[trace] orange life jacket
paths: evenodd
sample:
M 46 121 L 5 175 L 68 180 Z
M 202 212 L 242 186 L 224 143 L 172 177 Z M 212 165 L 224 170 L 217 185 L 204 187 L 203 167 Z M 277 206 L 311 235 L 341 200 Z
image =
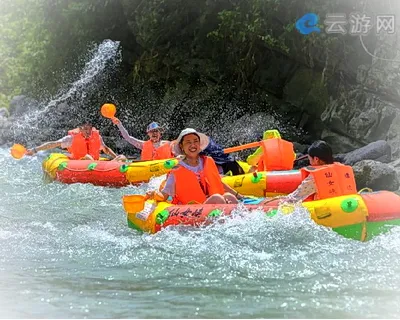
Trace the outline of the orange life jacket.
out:
M 258 171 L 263 171 L 286 170 L 292 170 L 294 166 L 295 155 L 294 150 L 293 143 L 280 138 L 270 138 L 272 139 L 263 140 L 261 146 L 263 150 L 263 154 L 258 163 L 257 168 Z
M 71 156 L 70 158 L 74 160 L 78 160 L 88 154 L 94 158 L 92 159 L 98 160 L 100 156 L 101 143 L 99 131 L 94 128 L 92 128 L 91 136 L 86 139 L 80 131 L 78 127 L 75 129 L 71 130 L 67 133 L 72 137 L 72 142 L 71 146 L 67 149 Z
M 159 160 L 172 158 L 174 157 L 172 153 L 171 146 L 169 142 L 161 145 L 157 148 L 155 148 L 153 142 L 150 140 L 143 142 L 143 146 L 141 154 L 141 160 L 145 161 L 150 160 Z
M 314 195 L 314 200 L 323 199 L 346 195 L 357 194 L 357 188 L 352 167 L 336 162 L 333 164 L 325 165 L 314 167 L 311 166 L 300 169 L 303 181 L 309 174 L 313 176 L 317 192 Z
M 211 157 L 201 156 L 203 160 L 203 170 L 200 174 L 200 183 L 197 175 L 189 169 L 179 165 L 170 172 L 170 174 L 174 174 L 175 182 L 175 195 L 172 201 L 173 204 L 187 204 L 190 202 L 194 201 L 198 203 L 203 203 L 210 196 L 214 194 L 224 194 L 224 188 L 216 165 L 214 161 Z

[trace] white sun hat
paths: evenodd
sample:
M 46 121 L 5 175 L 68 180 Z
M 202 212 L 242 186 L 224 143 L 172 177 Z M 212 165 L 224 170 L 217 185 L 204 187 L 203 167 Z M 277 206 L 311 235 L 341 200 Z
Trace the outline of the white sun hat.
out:
M 189 134 L 195 134 L 199 136 L 200 140 L 200 150 L 202 151 L 207 148 L 207 147 L 209 143 L 209 137 L 206 135 L 202 133 L 197 132 L 195 129 L 189 128 L 185 128 L 187 129 L 182 130 L 178 137 L 174 142 L 173 140 L 173 151 L 175 155 L 176 156 L 184 154 L 179 145 L 180 142 L 182 141 L 183 137 Z

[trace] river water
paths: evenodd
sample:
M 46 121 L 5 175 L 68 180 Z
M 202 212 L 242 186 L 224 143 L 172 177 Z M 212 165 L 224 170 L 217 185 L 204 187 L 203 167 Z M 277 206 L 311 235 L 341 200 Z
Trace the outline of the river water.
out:
M 346 239 L 331 231 L 312 222 L 304 211 L 297 211 L 291 215 L 279 215 L 272 219 L 265 219 L 261 212 L 249 212 L 230 219 L 223 224 L 218 224 L 199 229 L 172 228 L 153 235 L 142 234 L 128 227 L 121 202 L 122 195 L 146 190 L 150 185 L 114 189 L 81 184 L 65 185 L 58 183 L 45 183 L 42 178 L 41 162 L 45 155 L 16 161 L 10 157 L 7 149 L 0 149 L 0 311 L 0 317 L 49 318 L 329 318 L 362 318 L 385 317 L 392 318 L 400 316 L 400 228 L 366 243 Z

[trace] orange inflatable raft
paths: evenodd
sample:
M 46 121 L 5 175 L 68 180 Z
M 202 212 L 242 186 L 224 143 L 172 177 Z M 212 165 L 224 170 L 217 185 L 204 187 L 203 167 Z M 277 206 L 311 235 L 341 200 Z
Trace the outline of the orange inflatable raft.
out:
M 43 162 L 42 167 L 45 174 L 49 179 L 69 184 L 74 183 L 89 183 L 100 186 L 119 187 L 147 182 L 153 177 L 160 176 L 166 174 L 177 164 L 178 160 L 174 159 L 132 162 L 102 161 L 80 160 L 70 160 L 65 154 L 57 153 L 52 153 Z M 297 170 L 289 171 L 278 171 L 251 173 L 235 176 L 224 176 L 222 180 L 243 195 L 264 196 L 271 196 L 290 193 L 297 188 L 301 181 L 301 173 Z M 245 170 L 244 164 L 241 163 Z
M 311 219 L 318 224 L 332 229 L 345 237 L 357 240 L 366 241 L 377 235 L 387 232 L 394 226 L 400 225 L 400 196 L 392 192 L 386 191 L 367 192 L 314 201 L 303 202 L 302 206 L 309 211 Z M 127 195 L 123 197 L 123 206 L 127 214 L 128 225 L 132 228 L 145 232 L 154 233 L 171 226 L 178 225 L 200 226 L 211 223 L 214 218 L 223 215 L 229 215 L 238 206 L 234 204 L 227 204 L 213 205 L 209 204 L 183 205 L 173 205 L 167 202 L 156 202 L 152 200 L 146 201 L 143 207 L 143 196 L 137 195 Z M 264 205 L 257 203 L 263 199 L 250 199 L 243 204 L 247 210 L 262 209 L 266 214 L 267 218 L 272 218 L 279 210 L 284 213 L 290 213 L 294 211 L 294 205 L 284 204 L 279 206 L 278 199 Z
M 85 160 L 71 160 L 64 154 L 51 153 L 43 162 L 42 166 L 44 174 L 51 180 L 55 180 L 66 184 L 79 183 L 89 183 L 100 186 L 120 187 L 149 181 L 151 177 L 160 176 L 170 171 L 177 163 L 177 159 L 131 162 L 109 161 L 101 160 L 97 161 Z

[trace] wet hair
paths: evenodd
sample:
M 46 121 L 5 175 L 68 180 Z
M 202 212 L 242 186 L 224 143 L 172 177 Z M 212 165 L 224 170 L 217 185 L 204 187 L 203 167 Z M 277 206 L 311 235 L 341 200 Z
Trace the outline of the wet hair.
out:
M 320 140 L 319 141 L 315 141 L 308 149 L 308 155 L 312 157 L 317 157 L 321 160 L 325 162 L 327 164 L 331 164 L 334 162 L 332 149 L 331 148 L 329 144 L 324 141 Z
M 88 122 L 86 122 L 82 123 L 80 126 L 79 124 L 79 128 L 89 127 L 93 127 L 93 125 L 92 124 Z

